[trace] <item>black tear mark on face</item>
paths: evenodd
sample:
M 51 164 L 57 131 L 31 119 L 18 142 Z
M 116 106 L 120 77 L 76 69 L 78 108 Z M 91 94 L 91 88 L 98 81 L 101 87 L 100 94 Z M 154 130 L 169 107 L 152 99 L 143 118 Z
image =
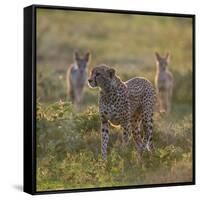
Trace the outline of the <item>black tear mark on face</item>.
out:
M 111 67 L 108 71 L 109 73 L 109 77 L 112 79 L 113 78 L 115 74 L 115 70 L 112 68 Z
M 101 74 L 98 72 L 96 72 L 95 76 L 94 80 L 95 78 L 95 83 L 97 86 L 97 80 L 96 80 Z
M 97 82 L 96 77 L 95 75 L 94 80 L 95 86 L 97 86 Z
M 98 71 L 96 74 L 96 76 L 97 78 L 100 74 Z

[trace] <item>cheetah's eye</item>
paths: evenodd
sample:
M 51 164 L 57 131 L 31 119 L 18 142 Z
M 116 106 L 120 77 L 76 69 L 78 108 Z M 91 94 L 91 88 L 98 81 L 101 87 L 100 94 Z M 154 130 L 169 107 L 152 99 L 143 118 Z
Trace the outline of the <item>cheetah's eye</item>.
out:
M 101 74 L 97 72 L 96 75 L 97 76 L 99 76 Z

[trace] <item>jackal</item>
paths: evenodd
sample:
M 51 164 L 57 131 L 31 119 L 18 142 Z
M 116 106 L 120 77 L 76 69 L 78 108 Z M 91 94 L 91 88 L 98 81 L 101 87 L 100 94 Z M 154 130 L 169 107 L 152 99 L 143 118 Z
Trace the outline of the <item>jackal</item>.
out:
M 170 113 L 171 109 L 171 102 L 173 90 L 173 77 L 172 73 L 168 70 L 169 58 L 169 53 L 168 53 L 163 57 L 164 56 L 160 56 L 160 54 L 156 52 L 155 54 L 157 69 L 155 79 L 155 84 L 157 92 L 159 106 L 160 112 L 165 112 Z
M 84 88 L 85 85 L 87 80 L 87 69 L 89 64 L 90 58 L 90 53 L 88 52 L 84 54 L 86 55 L 80 56 L 78 52 L 75 52 L 74 55 L 74 63 L 68 68 L 67 73 L 66 79 L 67 83 L 67 92 L 70 99 L 75 106 L 78 112 L 80 110 L 80 106 Z

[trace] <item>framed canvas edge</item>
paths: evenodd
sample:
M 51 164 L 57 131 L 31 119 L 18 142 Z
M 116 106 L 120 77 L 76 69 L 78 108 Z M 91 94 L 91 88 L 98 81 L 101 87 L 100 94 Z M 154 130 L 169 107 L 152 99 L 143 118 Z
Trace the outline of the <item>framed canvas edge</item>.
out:
M 24 133 L 23 135 L 24 139 L 23 143 L 24 147 L 23 156 L 23 168 L 24 166 L 23 173 L 23 191 L 30 194 L 34 194 L 36 190 L 36 150 L 36 133 L 35 129 L 36 125 L 36 71 L 36 51 L 35 24 L 36 26 L 35 19 L 35 9 L 33 5 L 28 7 L 24 8 L 24 23 L 23 27 L 24 39 L 23 38 L 24 44 L 24 81 L 24 98 L 23 96 L 24 102 Z
M 160 16 L 179 17 L 190 18 L 195 16 L 195 14 L 188 13 L 188 14 L 175 13 L 165 12 L 158 12 L 144 11 L 126 10 L 115 9 L 101 8 L 80 7 L 64 6 L 50 5 L 34 4 L 30 6 L 33 7 L 35 9 L 39 8 L 43 9 L 47 9 L 64 10 L 69 10 L 80 11 L 97 12 L 113 13 L 126 14 L 130 14 L 147 15 Z M 30 7 L 29 5 L 28 7 Z
M 112 190 L 131 189 L 163 187 L 177 186 L 196 185 L 196 147 L 195 149 L 196 143 L 195 133 L 196 120 L 195 105 L 196 101 L 195 88 L 195 54 L 196 50 L 195 41 L 196 33 L 195 29 L 196 25 L 196 14 L 165 13 L 161 12 L 137 11 L 96 8 L 76 7 L 61 6 L 51 5 L 44 5 L 34 4 L 24 8 L 24 135 L 24 155 L 23 164 L 24 168 L 23 173 L 24 177 L 23 178 L 23 191 L 33 195 L 63 193 L 98 191 Z M 96 12 L 127 14 L 149 15 L 158 16 L 179 17 L 188 18 L 192 18 L 192 45 L 193 43 L 192 51 L 193 61 L 192 59 L 193 94 L 193 111 L 192 115 L 193 123 L 193 135 L 192 158 L 193 156 L 192 165 L 192 182 L 161 183 L 157 184 L 139 185 L 121 186 L 105 187 L 91 188 L 69 189 L 60 190 L 38 191 L 36 189 L 36 58 L 36 13 L 36 8 L 47 9 L 53 9 L 81 11 Z

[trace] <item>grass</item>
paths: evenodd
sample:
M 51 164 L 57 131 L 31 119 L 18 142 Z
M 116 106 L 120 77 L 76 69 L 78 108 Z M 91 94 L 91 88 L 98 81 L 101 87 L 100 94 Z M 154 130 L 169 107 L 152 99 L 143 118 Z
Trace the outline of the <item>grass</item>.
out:
M 64 102 L 58 102 L 47 106 L 42 104 L 38 104 L 37 119 L 37 191 L 56 189 L 55 190 L 63 189 L 82 188 L 128 185 L 130 185 L 177 182 L 188 182 L 192 180 L 192 122 L 191 115 L 186 114 L 184 118 L 180 118 L 173 122 L 168 122 L 165 116 L 155 115 L 154 134 L 154 138 L 155 150 L 152 154 L 144 153 L 141 158 L 137 155 L 132 138 L 131 138 L 127 147 L 123 149 L 121 147 L 121 130 L 115 128 L 111 129 L 108 151 L 108 158 L 106 162 L 101 159 L 100 146 L 101 141 L 99 132 L 100 128 L 100 122 L 97 109 L 94 107 L 90 107 L 82 113 L 75 113 L 70 103 Z
M 114 186 L 185 182 L 192 182 L 192 132 L 193 128 L 192 113 L 192 27 L 191 19 L 186 18 L 137 15 L 94 13 L 48 10 L 38 9 L 37 14 L 37 133 L 37 191 Z M 154 83 L 155 69 L 154 51 L 158 51 L 163 54 L 169 50 L 171 57 L 171 61 L 169 67 L 175 77 L 175 84 L 173 93 L 172 112 L 169 116 L 161 115 L 156 111 L 154 117 L 154 138 L 155 150 L 152 154 L 144 153 L 141 158 L 137 154 L 132 137 L 126 148 L 121 149 L 121 128 L 112 128 L 108 148 L 108 160 L 104 162 L 101 157 L 100 147 L 101 143 L 100 134 L 100 123 L 98 111 L 98 89 L 90 89 L 86 85 L 80 113 L 76 113 L 66 93 L 66 83 L 65 79 L 67 67 L 73 62 L 73 51 L 77 49 L 81 51 L 90 50 L 92 57 L 90 69 L 100 63 L 105 63 L 115 68 L 118 74 L 124 81 L 136 76 L 144 76 Z

